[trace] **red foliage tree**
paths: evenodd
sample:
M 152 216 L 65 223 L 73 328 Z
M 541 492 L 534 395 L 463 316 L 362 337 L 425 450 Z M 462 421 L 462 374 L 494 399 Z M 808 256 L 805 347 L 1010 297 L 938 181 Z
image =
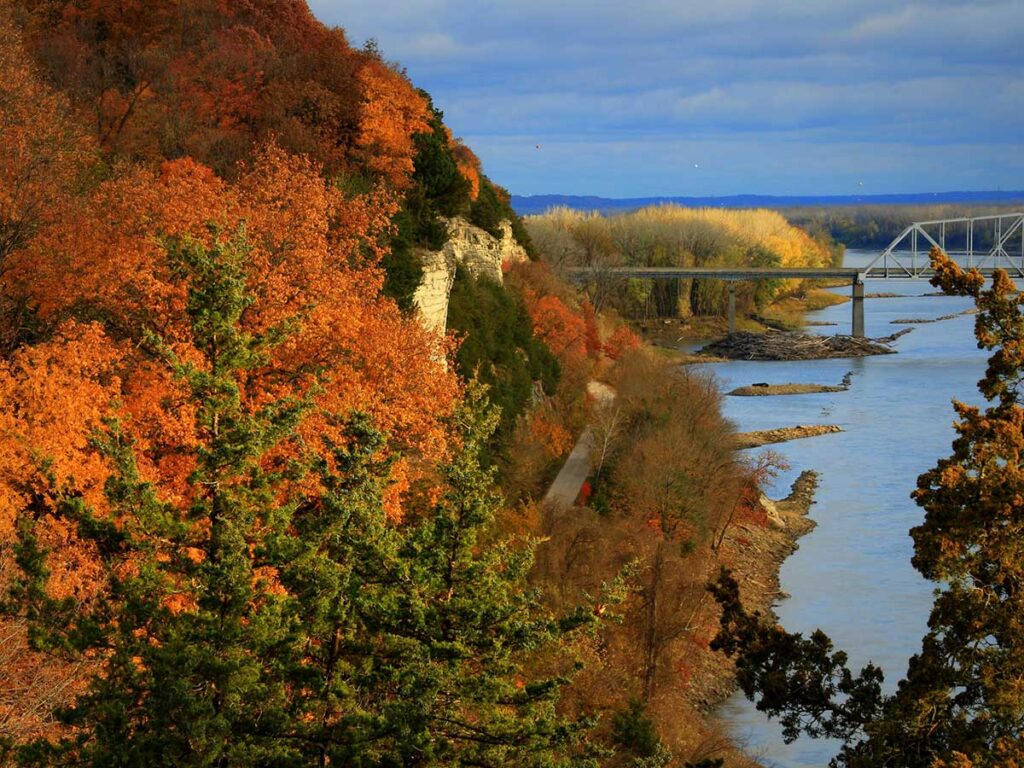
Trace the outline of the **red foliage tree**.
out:
M 641 347 L 642 343 L 640 339 L 628 326 L 619 325 L 612 333 L 602 347 L 604 352 L 610 359 L 615 360 L 619 359 L 623 354 Z

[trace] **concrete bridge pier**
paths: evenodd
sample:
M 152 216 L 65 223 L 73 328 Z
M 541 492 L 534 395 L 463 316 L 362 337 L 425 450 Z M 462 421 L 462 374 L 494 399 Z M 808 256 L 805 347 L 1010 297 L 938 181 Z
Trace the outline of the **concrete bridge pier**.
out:
M 728 291 L 728 329 L 729 333 L 735 333 L 736 329 L 736 305 L 735 284 L 733 280 L 727 281 Z
M 865 334 L 864 305 L 865 291 L 865 286 L 859 275 L 854 280 L 852 287 L 852 337 L 863 338 Z

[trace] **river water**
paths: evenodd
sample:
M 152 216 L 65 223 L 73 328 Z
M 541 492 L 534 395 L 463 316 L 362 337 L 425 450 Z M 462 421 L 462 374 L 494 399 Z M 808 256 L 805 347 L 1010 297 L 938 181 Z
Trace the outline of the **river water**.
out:
M 911 326 L 914 330 L 894 343 L 899 354 L 865 358 L 795 362 L 733 362 L 704 366 L 720 380 L 723 391 L 756 382 L 839 384 L 845 373 L 853 371 L 852 386 L 847 392 L 769 397 L 726 397 L 725 412 L 741 431 L 817 423 L 838 424 L 845 432 L 776 445 L 792 467 L 777 479 L 770 495 L 783 497 L 800 471 L 811 468 L 820 473 L 820 484 L 811 516 L 819 526 L 799 541 L 799 549 L 781 567 L 781 588 L 792 596 L 776 607 L 781 623 L 790 631 L 810 632 L 821 627 L 848 655 L 855 671 L 869 660 L 883 668 L 889 690 L 905 674 L 908 657 L 919 649 L 934 589 L 911 567 L 912 543 L 907 531 L 922 520 L 922 512 L 909 497 L 919 475 L 949 453 L 953 436 L 951 398 L 979 403 L 976 384 L 984 372 L 986 355 L 975 346 L 972 315 L 921 325 L 892 325 L 896 318 L 933 318 L 971 308 L 970 299 L 923 295 L 936 290 L 925 281 L 876 281 L 867 281 L 866 292 L 898 293 L 901 297 L 866 299 L 866 334 L 877 338 Z M 804 739 L 785 745 L 779 729 L 739 693 L 722 706 L 720 714 L 736 738 L 768 767 L 798 768 L 826 766 L 839 749 L 834 743 Z M 839 323 L 835 326 L 807 328 L 818 333 L 850 333 L 851 305 L 847 303 L 809 314 L 807 320 Z M 848 251 L 845 266 L 864 266 L 875 254 Z

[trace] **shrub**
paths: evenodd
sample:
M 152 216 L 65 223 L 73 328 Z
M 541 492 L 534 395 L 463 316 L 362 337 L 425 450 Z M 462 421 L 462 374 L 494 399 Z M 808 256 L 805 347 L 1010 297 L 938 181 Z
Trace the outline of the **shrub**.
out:
M 616 713 L 612 721 L 613 737 L 616 743 L 641 757 L 651 757 L 657 754 L 662 745 L 653 721 L 646 714 L 644 705 L 641 700 L 635 698 L 630 700 L 627 708 Z
M 490 280 L 475 278 L 459 266 L 450 295 L 448 317 L 449 327 L 463 336 L 456 358 L 457 369 L 466 378 L 476 377 L 490 388 L 490 401 L 501 408 L 501 423 L 496 434 L 497 444 L 503 444 L 507 439 L 517 418 L 524 412 L 532 394 L 534 381 L 539 381 L 545 394 L 553 394 L 560 378 L 560 366 L 548 346 L 534 335 L 531 320 L 521 301 L 500 285 Z

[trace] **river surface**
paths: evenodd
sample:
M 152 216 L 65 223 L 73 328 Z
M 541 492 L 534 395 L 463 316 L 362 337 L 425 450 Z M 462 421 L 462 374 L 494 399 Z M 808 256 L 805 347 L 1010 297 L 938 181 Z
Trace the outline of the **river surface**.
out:
M 781 587 L 792 596 L 777 605 L 780 621 L 788 630 L 808 633 L 820 627 L 846 652 L 855 671 L 870 659 L 884 670 L 888 690 L 905 674 L 908 657 L 919 650 L 931 603 L 933 586 L 911 567 L 912 543 L 907 531 L 922 520 L 922 510 L 909 498 L 919 475 L 949 453 L 953 436 L 951 399 L 979 403 L 976 384 L 984 372 L 986 355 L 974 344 L 972 315 L 921 325 L 893 325 L 897 318 L 932 318 L 970 309 L 970 299 L 923 295 L 937 290 L 924 281 L 868 281 L 865 292 L 899 293 L 900 298 L 868 298 L 865 305 L 866 334 L 878 338 L 906 327 L 915 329 L 894 343 L 899 354 L 864 358 L 794 362 L 733 362 L 704 366 L 720 380 L 723 391 L 757 382 L 839 384 L 845 373 L 853 371 L 852 386 L 847 392 L 769 397 L 725 397 L 725 413 L 742 431 L 818 423 L 839 425 L 846 431 L 774 446 L 792 466 L 776 480 L 770 496 L 784 496 L 800 471 L 811 468 L 820 473 L 820 485 L 810 515 L 819 525 L 799 541 L 799 549 L 782 565 Z M 825 767 L 838 750 L 836 743 L 803 739 L 784 745 L 778 724 L 765 718 L 739 693 L 722 706 L 720 715 L 747 750 L 771 768 Z M 808 327 L 809 332 L 850 334 L 851 306 L 847 303 L 807 315 L 809 321 L 837 322 L 838 326 Z M 864 266 L 875 254 L 848 251 L 844 266 Z

